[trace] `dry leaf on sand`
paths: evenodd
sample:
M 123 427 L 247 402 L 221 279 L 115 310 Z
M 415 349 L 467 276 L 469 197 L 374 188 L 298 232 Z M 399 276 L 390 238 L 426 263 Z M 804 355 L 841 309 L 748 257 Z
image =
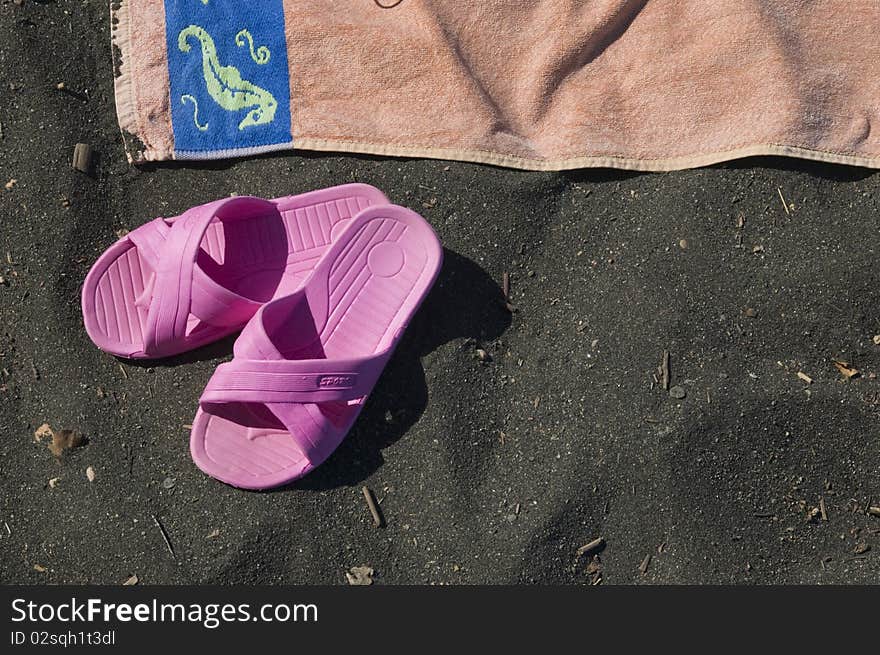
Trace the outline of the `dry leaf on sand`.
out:
M 843 376 L 847 379 L 851 379 L 859 375 L 860 371 L 848 363 L 843 361 L 834 360 L 834 365 Z
M 41 444 L 43 440 L 48 438 L 51 439 L 54 433 L 48 423 L 44 423 L 34 431 L 34 441 Z
M 374 582 L 372 578 L 374 571 L 372 567 L 364 566 L 356 566 L 358 567 L 353 567 L 345 574 L 349 585 L 356 586 L 365 586 L 370 585 Z
M 61 458 L 65 451 L 81 447 L 87 443 L 87 439 L 81 434 L 72 430 L 63 429 L 65 430 L 54 431 L 48 423 L 44 423 L 34 431 L 34 441 L 39 444 L 49 439 L 48 448 L 56 458 Z
M 52 440 L 48 447 L 54 456 L 60 458 L 66 450 L 74 449 L 82 446 L 86 443 L 86 439 L 79 433 L 69 430 L 61 430 L 53 433 Z

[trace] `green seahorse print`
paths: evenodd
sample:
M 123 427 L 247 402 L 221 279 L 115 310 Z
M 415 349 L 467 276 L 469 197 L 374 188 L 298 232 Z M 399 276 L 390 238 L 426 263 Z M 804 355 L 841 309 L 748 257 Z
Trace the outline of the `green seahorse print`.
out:
M 213 39 L 204 29 L 196 25 L 189 25 L 178 34 L 178 47 L 184 54 L 192 50 L 187 38 L 192 37 L 198 40 L 201 47 L 203 74 L 209 93 L 215 102 L 224 109 L 230 111 L 239 111 L 250 107 L 254 107 L 237 126 L 239 130 L 260 125 L 269 124 L 274 120 L 278 102 L 270 92 L 242 78 L 239 70 L 232 66 L 224 66 L 220 64 Z
M 203 132 L 208 130 L 210 124 L 201 125 L 198 120 L 198 100 L 193 96 L 189 94 L 185 94 L 181 96 L 181 103 L 185 105 L 188 102 L 192 103 L 194 107 L 193 121 L 195 126 L 198 130 Z
M 243 47 L 246 41 L 249 46 L 251 58 L 259 65 L 263 65 L 269 62 L 271 54 L 269 48 L 265 46 L 259 46 L 255 52 L 253 37 L 247 29 L 243 29 L 235 35 L 235 42 L 238 47 Z

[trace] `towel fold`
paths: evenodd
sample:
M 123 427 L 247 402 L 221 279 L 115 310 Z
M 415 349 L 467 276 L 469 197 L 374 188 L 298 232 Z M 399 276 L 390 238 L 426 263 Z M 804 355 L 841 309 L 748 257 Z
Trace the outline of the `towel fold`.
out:
M 556 170 L 597 166 L 644 170 L 682 169 L 753 155 L 781 155 L 877 168 L 880 162 L 880 3 L 875 0 L 724 0 L 404 0 L 389 9 L 390 0 L 257 0 L 112 0 L 112 19 L 118 115 L 130 160 L 215 159 L 289 148 L 465 160 L 534 170 Z

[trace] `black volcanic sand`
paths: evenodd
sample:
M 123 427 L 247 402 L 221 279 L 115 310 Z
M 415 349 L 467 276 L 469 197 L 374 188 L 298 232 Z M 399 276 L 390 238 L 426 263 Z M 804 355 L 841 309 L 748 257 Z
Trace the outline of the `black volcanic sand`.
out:
M 134 574 L 144 583 L 344 583 L 347 568 L 372 565 L 377 583 L 592 583 L 585 558 L 575 567 L 575 550 L 599 535 L 608 541 L 599 565 L 604 583 L 867 583 L 880 578 L 880 519 L 865 514 L 865 505 L 880 497 L 880 349 L 872 340 L 880 331 L 880 175 L 868 171 L 765 158 L 668 175 L 616 172 L 530 173 L 448 162 L 285 154 L 240 161 L 130 168 L 125 161 L 115 117 L 106 1 L 0 3 L 0 182 L 18 180 L 0 194 L 0 422 L 1 427 L 0 581 L 7 583 L 119 583 Z M 78 290 L 89 267 L 121 230 L 233 193 L 275 197 L 353 180 L 373 184 L 430 220 L 447 248 L 444 270 L 347 440 L 321 469 L 288 488 L 265 494 L 235 490 L 201 474 L 189 459 L 188 430 L 201 391 L 216 364 L 230 357 L 232 340 L 154 366 L 123 364 L 93 347 L 82 327 Z M 32 434 L 41 423 L 82 432 L 89 442 L 58 461 Z M 93 179 L 71 169 L 76 142 L 90 142 L 100 157 Z M 665 349 L 671 353 L 671 379 L 687 396 L 673 399 L 651 380 Z M 388 527 L 374 528 L 360 491 L 367 484 L 381 501 Z M 500 285 L 504 271 L 510 274 L 515 314 L 504 310 Z M 847 381 L 834 365 L 835 358 L 851 363 L 862 375 Z M 806 520 L 823 496 L 828 520 Z M 167 549 L 152 516 L 166 528 L 176 556 Z M 653 555 L 645 575 L 638 569 L 648 553 Z M 778 189 L 793 206 L 786 214 Z

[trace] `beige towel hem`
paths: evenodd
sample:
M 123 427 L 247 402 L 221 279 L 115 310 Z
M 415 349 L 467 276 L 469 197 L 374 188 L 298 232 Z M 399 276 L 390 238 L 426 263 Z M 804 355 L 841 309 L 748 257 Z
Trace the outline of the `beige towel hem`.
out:
M 847 153 L 838 153 L 802 147 L 774 144 L 759 144 L 715 152 L 668 158 L 635 158 L 619 156 L 591 156 L 554 160 L 532 159 L 507 155 L 489 151 L 437 148 L 305 138 L 298 138 L 292 144 L 280 144 L 263 151 L 293 150 L 358 154 L 407 158 L 421 158 L 475 163 L 533 171 L 557 171 L 596 168 L 605 168 L 649 172 L 666 172 L 706 166 L 755 156 L 774 156 L 875 169 L 880 169 L 880 159 Z M 159 161 L 173 159 L 198 159 L 192 155 L 184 156 L 169 150 L 149 148 L 140 153 L 141 158 L 133 161 Z M 231 151 L 222 155 L 226 157 L 247 156 L 255 153 Z M 216 158 L 218 153 L 212 153 L 209 158 Z M 117 96 L 117 103 L 124 107 Z
M 773 156 L 790 157 L 821 162 L 871 168 L 880 168 L 880 159 L 847 153 L 832 152 L 802 147 L 776 144 L 759 144 L 715 152 L 667 158 L 635 158 L 619 156 L 589 156 L 556 160 L 532 159 L 479 150 L 436 148 L 309 138 L 294 138 L 294 149 L 428 159 L 455 160 L 535 171 L 556 171 L 589 168 L 607 168 L 651 172 L 675 171 L 704 166 L 755 156 Z

